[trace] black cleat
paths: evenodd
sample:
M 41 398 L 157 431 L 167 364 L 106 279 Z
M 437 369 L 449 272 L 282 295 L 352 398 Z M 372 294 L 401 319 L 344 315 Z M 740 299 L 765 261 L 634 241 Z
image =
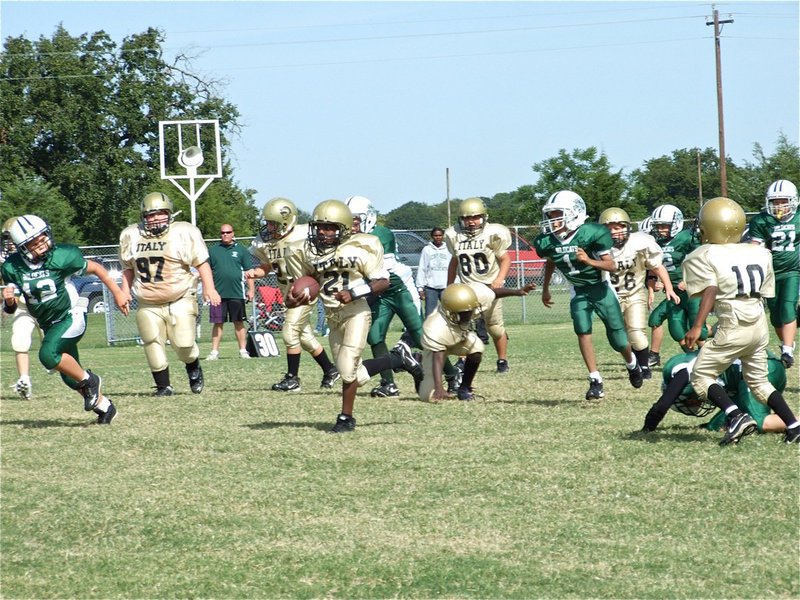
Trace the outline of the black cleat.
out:
M 334 384 L 340 379 L 340 375 L 337 369 L 333 366 L 323 377 L 320 387 L 323 388 L 329 389 L 333 388 Z
M 400 340 L 389 352 L 397 356 L 399 356 L 402 361 L 401 369 L 409 373 L 414 377 L 415 381 L 423 379 L 423 370 L 421 364 L 415 359 L 409 346 Z
M 100 377 L 94 374 L 91 370 L 86 370 L 90 377 L 83 381 L 82 385 L 79 389 L 84 399 L 84 410 L 89 411 L 93 410 L 97 403 L 100 397 L 100 392 L 102 381 Z
M 354 431 L 356 424 L 356 420 L 352 416 L 341 413 L 337 416 L 336 424 L 329 430 L 329 433 L 345 433 Z
M 780 359 L 784 366 L 787 369 L 792 367 L 794 363 L 794 359 L 793 356 L 788 353 L 785 352 L 781 354 L 781 358 Z
M 652 368 L 661 364 L 660 353 L 657 352 L 649 351 L 648 360 L 648 366 Z
M 638 389 L 642 387 L 643 383 L 643 375 L 641 367 L 637 364 L 633 369 L 628 369 L 628 373 L 629 381 L 634 388 Z
M 396 397 L 400 395 L 399 390 L 394 382 L 390 382 L 382 379 L 380 385 L 372 389 L 370 395 L 373 397 Z
M 796 426 L 787 430 L 782 441 L 787 444 L 800 443 L 800 426 Z
M 460 371 L 458 374 L 451 377 L 446 377 L 447 387 L 447 393 L 450 394 L 457 395 L 459 387 L 460 387 L 462 378 Z
M 648 380 L 652 379 L 652 372 L 650 368 L 649 367 L 641 366 L 642 378 L 644 380 Z
M 504 359 L 500 359 L 498 360 L 497 361 L 497 365 L 496 372 L 499 373 L 505 373 L 509 372 L 510 368 L 509 369 L 508 361 Z
M 156 390 L 153 394 L 153 396 L 160 397 L 172 396 L 174 394 L 174 390 L 172 386 L 168 385 L 163 387 L 157 387 Z
M 753 418 L 747 413 L 741 412 L 740 414 L 730 419 L 726 427 L 726 432 L 720 444 L 722 446 L 738 443 L 742 437 L 752 434 L 756 430 L 757 426 Z
M 454 366 L 463 374 L 465 365 L 465 359 L 463 358 L 459 358 L 456 362 Z
M 196 394 L 201 393 L 204 387 L 204 381 L 202 369 L 198 362 L 196 367 L 190 368 L 187 364 L 186 369 L 189 380 L 191 391 Z
M 117 414 L 117 410 L 113 403 L 110 403 L 108 408 L 105 413 L 98 413 L 97 423 L 107 425 L 111 423 Z M 97 409 L 94 410 L 97 412 Z
M 457 396 L 459 400 L 466 401 L 471 401 L 475 399 L 475 395 L 471 387 L 466 387 L 462 386 L 457 389 Z
M 603 382 L 590 378 L 589 379 L 590 384 L 589 389 L 586 393 L 585 400 L 600 399 L 604 397 Z
M 301 391 L 301 382 L 298 376 L 287 373 L 281 381 L 272 385 L 271 389 L 274 391 L 289 392 L 294 392 Z

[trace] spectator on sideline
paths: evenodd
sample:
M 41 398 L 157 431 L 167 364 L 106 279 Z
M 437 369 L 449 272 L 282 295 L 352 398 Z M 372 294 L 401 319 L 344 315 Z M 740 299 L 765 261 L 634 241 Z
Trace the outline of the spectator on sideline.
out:
M 447 279 L 448 269 L 451 257 L 450 252 L 444 244 L 444 229 L 440 227 L 435 227 L 430 231 L 431 241 L 422 250 L 416 276 L 416 284 L 420 299 L 425 302 L 425 317 L 435 311 L 442 294 L 447 286 Z
M 215 360 L 219 358 L 219 348 L 225 321 L 233 322 L 239 347 L 240 358 L 250 358 L 247 349 L 247 330 L 244 324 L 246 320 L 246 302 L 252 302 L 254 295 L 254 280 L 245 278 L 244 273 L 251 268 L 252 259 L 248 250 L 235 239 L 234 228 L 229 224 L 223 224 L 220 229 L 221 241 L 209 249 L 209 262 L 213 275 L 215 288 L 220 295 L 221 303 L 217 306 L 210 306 L 209 320 L 212 325 L 211 344 L 213 348 L 205 360 Z M 245 291 L 245 280 L 247 287 Z

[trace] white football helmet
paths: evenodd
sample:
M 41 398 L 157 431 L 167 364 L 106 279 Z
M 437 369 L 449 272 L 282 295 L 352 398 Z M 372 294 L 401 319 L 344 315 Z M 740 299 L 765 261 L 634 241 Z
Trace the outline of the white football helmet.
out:
M 683 230 L 684 218 L 681 210 L 675 206 L 670 204 L 665 204 L 655 208 L 651 216 L 651 233 L 658 239 L 669 240 L 675 237 L 679 232 Z M 669 233 L 665 235 L 659 234 L 658 225 L 670 225 Z
M 347 205 L 354 217 L 360 218 L 359 232 L 364 233 L 371 233 L 377 223 L 377 213 L 371 201 L 365 197 L 361 196 L 350 196 L 345 200 L 345 204 Z
M 639 225 L 639 231 L 649 234 L 651 234 L 652 230 L 652 218 L 649 216 L 643 219 Z
M 10 235 L 13 242 L 17 249 L 29 262 L 34 263 L 42 262 L 50 251 L 54 248 L 55 244 L 51 229 L 47 222 L 35 215 L 26 215 L 18 217 L 10 227 Z M 40 250 L 40 243 L 35 243 L 41 235 L 46 235 L 46 245 L 44 249 Z M 37 251 L 35 254 L 33 250 Z
M 781 222 L 787 222 L 792 219 L 796 212 L 798 207 L 798 194 L 796 186 L 791 181 L 785 180 L 778 180 L 771 184 L 766 192 L 765 205 L 767 212 Z M 774 203 L 780 201 L 779 205 Z
M 4 262 L 10 254 L 16 251 L 16 248 L 12 239 L 11 236 L 10 230 L 17 218 L 18 217 L 11 217 L 5 221 L 2 227 L 2 231 L 0 234 L 0 262 Z
M 540 222 L 543 232 L 553 234 L 563 239 L 576 230 L 585 222 L 587 218 L 585 202 L 577 193 L 567 190 L 563 190 L 552 194 L 542 208 L 542 212 L 544 219 Z M 560 211 L 560 216 L 551 216 L 551 212 Z

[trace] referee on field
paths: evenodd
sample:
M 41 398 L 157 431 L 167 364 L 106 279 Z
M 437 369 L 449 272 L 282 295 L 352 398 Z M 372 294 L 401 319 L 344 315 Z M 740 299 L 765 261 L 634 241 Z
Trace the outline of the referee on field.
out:
M 235 239 L 233 226 L 229 224 L 222 224 L 220 231 L 221 241 L 209 249 L 209 262 L 212 270 L 215 286 L 221 298 L 221 303 L 218 307 L 210 306 L 210 321 L 212 325 L 212 348 L 206 360 L 215 360 L 219 358 L 219 348 L 224 322 L 229 321 L 233 322 L 236 336 L 239 344 L 241 358 L 250 358 L 246 348 L 247 338 L 244 323 L 246 316 L 245 303 L 254 300 L 254 283 L 252 279 L 248 280 L 245 288 L 244 271 L 250 269 L 252 261 L 248 250 Z

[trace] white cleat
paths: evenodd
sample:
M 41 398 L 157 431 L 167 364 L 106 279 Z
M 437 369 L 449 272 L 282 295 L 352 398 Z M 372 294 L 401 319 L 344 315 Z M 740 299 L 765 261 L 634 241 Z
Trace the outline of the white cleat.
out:
M 13 387 L 23 400 L 30 400 L 32 395 L 32 387 L 31 382 L 29 378 L 20 378 Z

